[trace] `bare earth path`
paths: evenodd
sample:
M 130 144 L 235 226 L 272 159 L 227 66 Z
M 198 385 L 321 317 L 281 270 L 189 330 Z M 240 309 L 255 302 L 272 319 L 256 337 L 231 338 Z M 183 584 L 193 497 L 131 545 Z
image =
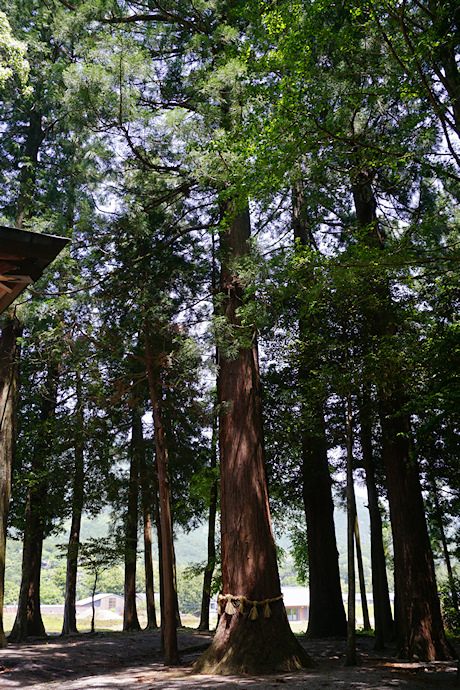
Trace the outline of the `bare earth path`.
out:
M 409 663 L 395 660 L 390 650 L 384 654 L 373 651 L 373 639 L 358 636 L 359 665 L 355 668 L 347 668 L 344 664 L 345 642 L 339 639 L 306 642 L 305 647 L 316 662 L 316 668 L 307 672 L 261 677 L 243 677 L 197 676 L 192 674 L 192 664 L 211 640 L 211 636 L 190 629 L 179 631 L 179 641 L 182 658 L 182 666 L 174 669 L 164 667 L 160 650 L 160 637 L 157 631 L 134 633 L 83 634 L 66 638 L 53 637 L 24 645 L 10 645 L 6 650 L 0 650 L 0 690 L 15 690 L 21 688 L 72 690 L 176 690 L 216 688 L 220 690 L 243 689 L 265 690 L 282 687 L 306 690 L 334 689 L 375 690 L 429 688 L 447 689 L 456 686 L 457 664 L 440 662 L 432 663 Z

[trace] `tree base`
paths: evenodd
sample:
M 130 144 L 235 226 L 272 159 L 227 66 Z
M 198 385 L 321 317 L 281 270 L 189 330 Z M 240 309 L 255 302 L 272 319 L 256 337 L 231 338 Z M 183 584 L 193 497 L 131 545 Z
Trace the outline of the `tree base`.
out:
M 232 616 L 225 613 L 221 616 L 212 644 L 194 665 L 194 673 L 207 674 L 234 675 L 249 674 L 253 675 L 289 672 L 306 668 L 312 668 L 315 664 L 291 631 L 283 605 L 275 605 L 270 618 L 261 617 L 250 621 L 248 613 L 243 614 L 237 613 Z

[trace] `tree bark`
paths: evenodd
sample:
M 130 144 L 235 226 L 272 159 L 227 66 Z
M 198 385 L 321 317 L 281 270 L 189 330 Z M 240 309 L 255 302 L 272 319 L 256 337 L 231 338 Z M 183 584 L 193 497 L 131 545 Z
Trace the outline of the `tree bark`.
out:
M 378 382 L 379 413 L 382 430 L 382 449 L 385 466 L 394 548 L 395 580 L 395 618 L 397 650 L 400 657 L 409 659 L 442 660 L 452 658 L 452 650 L 445 636 L 437 591 L 432 553 L 427 531 L 426 520 L 416 460 L 413 456 L 412 438 L 409 418 L 404 411 L 406 401 L 402 372 L 395 371 L 396 363 L 382 361 L 382 368 L 385 373 L 385 384 Z M 376 202 L 372 188 L 372 173 L 364 169 L 357 177 L 352 189 L 358 225 L 365 233 L 368 246 L 384 249 L 384 242 L 379 227 L 376 211 Z M 396 329 L 393 322 L 391 295 L 387 284 L 381 277 L 366 282 L 366 290 L 372 290 L 380 301 L 379 310 L 367 315 L 367 330 L 377 339 L 395 337 Z
M 141 462 L 140 457 L 144 452 L 142 422 L 139 410 L 135 407 L 132 412 L 132 431 L 130 461 L 130 470 L 128 490 L 128 500 L 125 529 L 125 551 L 124 555 L 125 567 L 123 631 L 140 630 L 140 626 L 137 613 L 136 602 L 136 575 L 138 524 L 139 467 Z
M 431 490 L 434 502 L 435 518 L 439 531 L 444 560 L 446 566 L 453 605 L 458 612 L 459 610 L 458 592 L 455 582 L 454 574 L 445 531 L 444 526 L 444 520 L 441 507 L 439 501 L 438 491 L 435 478 L 431 474 L 430 479 Z
M 57 398 L 59 374 L 59 365 L 51 362 L 48 367 L 48 374 L 42 399 L 40 414 L 40 427 L 37 432 L 37 439 L 33 450 L 31 472 L 33 479 L 29 485 L 26 502 L 21 585 L 16 618 L 9 639 L 16 642 L 25 640 L 28 636 L 42 637 L 46 636 L 40 610 L 40 590 L 41 558 L 44 535 L 44 527 L 47 521 L 47 510 L 48 478 L 46 468 L 46 458 L 52 442 L 52 433 L 49 428 L 50 423 L 54 415 L 57 403 Z
M 145 459 L 145 452 L 140 455 L 140 470 L 141 496 L 143 518 L 144 562 L 146 594 L 147 629 L 158 629 L 156 614 L 154 587 L 153 563 L 152 552 L 152 519 L 151 512 L 153 503 L 154 504 L 151 487 L 148 478 L 147 467 Z
M 372 630 L 370 623 L 369 616 L 366 592 L 364 571 L 360 538 L 359 526 L 356 505 L 355 506 L 355 520 L 354 533 L 356 550 L 360 591 L 363 616 L 363 629 L 368 632 Z
M 340 583 L 339 561 L 333 513 L 332 483 L 327 456 L 327 443 L 323 409 L 321 401 L 311 399 L 310 366 L 304 362 L 299 368 L 299 385 L 305 396 L 301 406 L 305 409 L 307 403 L 311 411 L 310 418 L 309 431 L 302 430 L 302 491 L 307 527 L 310 603 L 307 636 L 311 638 L 346 636 L 347 624 Z M 292 223 L 295 241 L 303 247 L 315 247 L 306 213 L 303 184 L 298 180 L 293 186 L 292 195 Z M 306 320 L 299 318 L 299 331 L 301 338 L 306 339 Z
M 232 351 L 219 347 L 218 399 L 220 413 L 219 424 L 222 573 L 224 595 L 235 598 L 236 609 L 229 600 L 219 622 L 212 644 L 195 665 L 195 671 L 205 673 L 236 674 L 285 671 L 309 665 L 310 660 L 291 631 L 282 601 L 274 540 L 270 521 L 263 441 L 261 395 L 257 346 L 253 334 L 247 332 L 244 345 L 236 335 Z M 250 222 L 248 209 L 237 213 L 230 203 L 222 203 L 222 216 L 226 225 L 221 235 L 222 266 L 220 291 L 225 303 L 225 313 L 232 335 L 239 331 L 241 323 L 235 310 L 242 304 L 242 288 L 235 269 L 235 261 L 249 253 Z M 265 612 L 269 617 L 264 616 L 264 601 L 276 599 Z M 258 617 L 252 620 L 250 612 L 257 610 Z M 260 602 L 254 606 L 246 601 Z
M 83 404 L 80 375 L 77 371 L 77 381 L 76 385 L 77 395 L 76 424 L 75 451 L 75 464 L 73 490 L 71 526 L 68 545 L 67 558 L 66 583 L 64 611 L 62 635 L 78 633 L 76 621 L 76 595 L 77 585 L 78 555 L 80 538 L 81 520 L 84 503 L 84 426 Z
M 153 474 L 153 491 L 155 515 L 155 521 L 156 527 L 158 548 L 159 570 L 160 610 L 160 624 L 162 632 L 164 628 L 164 612 L 165 608 L 164 603 L 164 588 L 162 562 L 163 564 L 163 553 L 161 527 L 161 520 L 160 507 L 158 495 L 158 483 L 157 479 L 158 473 L 156 459 L 155 462 L 155 470 Z M 164 637 L 162 633 L 161 638 L 162 652 L 164 652 Z
M 7 526 L 11 491 L 11 480 L 12 466 L 16 443 L 17 427 L 17 411 L 19 396 L 19 368 L 20 348 L 17 341 L 22 332 L 22 327 L 17 319 L 2 328 L 0 339 L 0 649 L 7 645 L 3 625 L 4 588 Z
M 356 647 L 356 593 L 355 572 L 354 549 L 354 534 L 356 515 L 356 505 L 354 492 L 352 438 L 353 430 L 352 423 L 351 397 L 349 393 L 347 397 L 346 416 L 346 437 L 347 459 L 347 482 L 346 486 L 347 508 L 347 557 L 348 579 L 348 606 L 347 627 L 346 650 L 346 666 L 353 666 L 357 664 Z
M 176 594 L 174 586 L 173 538 L 170 502 L 170 485 L 168 473 L 168 459 L 163 426 L 161 406 L 157 390 L 158 383 L 152 353 L 150 347 L 149 328 L 146 322 L 145 329 L 145 345 L 150 397 L 152 403 L 155 434 L 155 449 L 159 484 L 162 557 L 160 565 L 163 577 L 164 599 L 162 603 L 162 634 L 164 645 L 164 657 L 166 665 L 178 665 L 180 661 L 177 642 L 176 615 Z
M 379 650 L 384 649 L 386 643 L 394 640 L 394 628 L 390 600 L 383 540 L 382 522 L 379 505 L 375 474 L 372 445 L 372 431 L 370 419 L 370 399 L 368 395 L 364 395 L 360 405 L 360 437 L 363 466 L 365 471 L 369 513 L 370 517 L 371 546 L 372 580 L 374 607 L 375 633 L 375 648 Z
M 207 562 L 204 573 L 200 621 L 198 628 L 199 630 L 208 631 L 210 626 L 209 619 L 209 612 L 211 597 L 211 588 L 216 556 L 215 536 L 215 532 L 217 509 L 218 485 L 217 477 L 212 482 L 210 495 L 208 525 L 207 554 Z M 213 420 L 213 424 L 211 446 L 211 471 L 214 471 L 217 465 L 217 415 L 215 412 Z
M 380 403 L 380 417 L 382 429 L 382 445 L 387 477 L 388 496 L 393 537 L 395 573 L 395 615 L 397 651 L 401 658 L 431 660 L 443 660 L 452 658 L 453 652 L 445 636 L 438 597 L 433 558 L 427 528 L 417 464 L 413 456 L 410 425 L 407 415 L 401 412 L 405 405 L 396 391 L 392 396 L 382 396 Z

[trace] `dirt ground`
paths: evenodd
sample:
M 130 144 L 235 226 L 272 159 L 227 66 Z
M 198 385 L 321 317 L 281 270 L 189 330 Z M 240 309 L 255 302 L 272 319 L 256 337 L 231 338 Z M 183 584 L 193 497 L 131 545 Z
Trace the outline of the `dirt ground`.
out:
M 0 690 L 14 690 L 21 688 L 72 690 L 174 690 L 217 688 L 221 690 L 230 690 L 234 688 L 265 690 L 282 686 L 306 690 L 333 689 L 375 690 L 429 688 L 445 689 L 456 686 L 457 666 L 454 662 L 410 663 L 396 660 L 389 649 L 385 654 L 373 651 L 373 639 L 358 635 L 359 665 L 353 668 L 345 667 L 345 641 L 341 639 L 313 641 L 305 641 L 305 647 L 316 663 L 316 668 L 303 672 L 261 677 L 246 676 L 242 677 L 198 676 L 192 674 L 192 664 L 211 641 L 211 636 L 191 629 L 179 631 L 179 641 L 182 663 L 179 668 L 168 668 L 163 665 L 160 649 L 160 634 L 156 631 L 145 631 L 138 633 L 111 633 L 81 634 L 63 639 L 57 636 L 20 645 L 11 645 L 0 651 Z

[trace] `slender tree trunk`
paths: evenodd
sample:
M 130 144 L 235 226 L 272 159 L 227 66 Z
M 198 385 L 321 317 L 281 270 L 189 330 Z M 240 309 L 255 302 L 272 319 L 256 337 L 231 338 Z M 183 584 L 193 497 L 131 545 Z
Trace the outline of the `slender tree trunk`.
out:
M 162 603 L 162 632 L 164 644 L 164 656 L 166 665 L 178 665 L 180 661 L 177 642 L 176 617 L 176 595 L 174 587 L 173 538 L 170 504 L 169 498 L 170 494 L 168 470 L 168 460 L 160 402 L 157 392 L 158 383 L 151 351 L 148 324 L 145 328 L 145 342 L 149 387 L 153 413 L 155 432 L 155 446 L 159 485 L 161 525 L 162 547 L 162 559 L 160 565 L 163 577 L 164 599 Z
M 173 539 L 172 545 L 173 567 L 173 577 L 174 591 L 175 601 L 176 621 L 176 625 L 178 628 L 182 627 L 178 598 L 177 573 L 176 561 L 174 541 Z M 170 502 L 171 500 L 171 494 L 170 496 Z
M 11 476 L 13 459 L 15 450 L 17 430 L 17 411 L 19 396 L 19 366 L 20 348 L 16 341 L 22 332 L 22 326 L 15 318 L 12 322 L 3 327 L 0 338 L 0 648 L 6 647 L 6 639 L 3 626 L 4 589 L 7 526 L 11 491 Z
M 453 605 L 458 612 L 459 608 L 458 593 L 455 583 L 455 580 L 445 532 L 444 525 L 444 520 L 440 504 L 436 480 L 432 475 L 430 477 L 431 492 L 434 500 L 435 516 L 436 523 L 440 533 L 440 537 L 444 560 L 447 569 L 449 585 L 451 590 L 452 601 Z
M 263 441 L 261 395 L 257 347 L 254 336 L 247 333 L 245 345 L 238 342 L 241 324 L 235 311 L 242 303 L 243 292 L 235 267 L 235 261 L 249 253 L 250 222 L 248 210 L 237 212 L 227 203 L 222 205 L 222 216 L 226 225 L 221 235 L 222 270 L 220 291 L 225 304 L 225 314 L 230 328 L 235 335 L 234 350 L 232 354 L 220 346 L 218 383 L 220 462 L 221 533 L 223 593 L 229 597 L 219 622 L 212 644 L 195 665 L 195 670 L 204 673 L 266 673 L 297 668 L 308 665 L 310 660 L 291 631 L 282 601 L 275 546 L 270 520 Z
M 39 151 L 45 137 L 45 133 L 42 128 L 42 114 L 37 110 L 31 109 L 29 117 L 29 122 L 23 155 L 26 161 L 21 169 L 19 190 L 19 194 L 16 203 L 16 228 L 22 228 L 24 219 L 31 208 L 35 189 L 36 169 Z
M 92 592 L 92 610 L 91 625 L 90 630 L 94 635 L 95 629 L 95 597 L 97 586 L 98 579 L 98 575 L 96 572 L 93 585 Z
M 323 409 L 321 401 L 311 399 L 310 370 L 310 363 L 303 363 L 299 368 L 299 383 L 304 396 L 302 406 L 304 411 L 309 408 L 309 431 L 302 431 L 302 491 L 307 527 L 310 603 L 307 636 L 311 638 L 346 636 L 347 624 L 340 583 L 339 560 L 333 515 L 334 509 L 332 494 L 332 483 L 327 455 L 327 443 Z M 295 242 L 302 247 L 315 247 L 306 212 L 303 184 L 299 180 L 293 185 L 292 198 L 292 223 Z M 306 339 L 306 320 L 299 318 L 299 330 L 301 338 Z
M 211 486 L 209 506 L 207 552 L 207 561 L 204 574 L 200 617 L 199 630 L 209 631 L 209 613 L 211 598 L 211 594 L 212 580 L 215 566 L 216 552 L 215 539 L 218 493 L 218 481 L 216 476 Z M 211 472 L 215 472 L 217 464 L 218 427 L 217 398 L 214 403 L 212 426 L 211 451 L 210 466 Z M 212 286 L 213 294 L 216 294 L 218 280 L 218 276 L 216 256 L 216 245 L 215 230 L 212 234 Z M 215 363 L 217 368 L 219 355 L 218 348 L 216 348 L 215 355 Z
M 128 500 L 125 531 L 125 552 L 124 556 L 125 562 L 124 602 L 123 631 L 140 630 L 136 604 L 136 579 L 138 524 L 139 467 L 141 462 L 140 458 L 144 453 L 144 446 L 141 415 L 138 409 L 134 408 L 132 412 L 132 431 L 130 461 L 130 470 L 128 492 Z
M 161 526 L 161 517 L 159 500 L 158 495 L 157 466 L 156 459 L 155 461 L 155 470 L 153 476 L 153 490 L 155 514 L 155 520 L 157 536 L 158 549 L 159 571 L 160 615 L 160 620 L 161 630 L 164 631 L 164 612 L 165 608 L 164 603 L 164 587 L 162 563 L 163 563 L 163 552 Z M 164 637 L 162 633 L 161 641 L 162 645 L 162 650 L 164 653 Z
M 386 643 L 394 639 L 394 628 L 390 600 L 383 540 L 382 520 L 379 507 L 378 494 L 376 485 L 372 445 L 372 431 L 370 419 L 370 398 L 365 393 L 360 405 L 360 438 L 363 464 L 365 472 L 370 520 L 371 544 L 372 579 L 374 606 L 375 632 L 375 649 L 384 649 Z
M 47 456 L 52 443 L 52 432 L 48 428 L 56 410 L 59 374 L 59 365 L 51 363 L 48 369 L 48 374 L 41 405 L 40 418 L 41 425 L 37 432 L 37 437 L 32 457 L 31 475 L 33 479 L 28 488 L 26 505 L 21 584 L 17 614 L 9 639 L 16 642 L 25 640 L 28 636 L 46 636 L 40 610 L 40 588 L 41 558 L 44 535 L 44 526 L 47 520 L 47 500 L 49 479 L 47 475 L 46 464 Z
M 359 528 L 357 511 L 355 505 L 355 524 L 354 531 L 357 559 L 359 583 L 363 615 L 363 629 L 366 631 L 371 631 L 372 629 L 369 618 L 368 606 L 367 601 L 365 582 L 363 562 Z
M 211 597 L 211 588 L 216 556 L 215 535 L 216 518 L 217 512 L 218 482 L 216 477 L 212 483 L 210 495 L 208 526 L 207 553 L 207 562 L 204 574 L 200 621 L 198 628 L 200 630 L 208 631 L 210 626 L 209 621 L 209 612 Z M 217 414 L 214 414 L 211 445 L 211 471 L 216 470 L 217 460 Z
M 80 375 L 77 371 L 77 382 L 76 386 L 77 394 L 75 453 L 75 465 L 73 491 L 71 525 L 68 546 L 67 557 L 66 586 L 62 635 L 78 633 L 76 622 L 76 610 L 75 606 L 76 600 L 78 556 L 80 537 L 81 519 L 84 502 L 84 424 L 83 405 Z
M 404 411 L 406 400 L 402 372 L 395 371 L 395 363 L 382 361 L 382 369 L 386 371 L 385 384 L 378 382 L 379 413 L 382 430 L 382 449 L 386 472 L 389 505 L 393 537 L 395 572 L 395 621 L 397 650 L 400 657 L 410 659 L 441 660 L 452 658 L 452 650 L 445 636 L 435 578 L 433 558 L 427 530 L 425 514 L 416 460 L 413 456 L 412 437 L 409 418 Z M 352 189 L 359 228 L 366 232 L 366 241 L 369 247 L 385 248 L 380 230 L 376 213 L 377 206 L 372 187 L 372 173 L 364 170 L 357 177 Z M 395 338 L 396 330 L 394 320 L 391 295 L 387 283 L 380 277 L 373 279 L 367 276 L 366 291 L 372 291 L 379 300 L 379 309 L 367 315 L 367 327 L 371 335 L 379 339 Z
M 151 511 L 153 503 L 152 490 L 148 478 L 146 461 L 145 460 L 145 452 L 140 455 L 140 474 L 143 521 L 144 553 L 144 562 L 146 593 L 147 629 L 158 629 L 156 614 L 154 588 L 153 562 L 152 553 L 152 522 Z
M 356 506 L 354 490 L 353 473 L 353 452 L 352 448 L 353 440 L 353 436 L 351 401 L 351 397 L 349 393 L 347 397 L 346 420 L 347 473 L 346 497 L 347 495 L 347 555 L 348 577 L 348 613 L 347 630 L 346 653 L 346 666 L 353 666 L 357 664 L 356 649 L 356 594 L 354 548 L 354 535 L 356 516 Z

